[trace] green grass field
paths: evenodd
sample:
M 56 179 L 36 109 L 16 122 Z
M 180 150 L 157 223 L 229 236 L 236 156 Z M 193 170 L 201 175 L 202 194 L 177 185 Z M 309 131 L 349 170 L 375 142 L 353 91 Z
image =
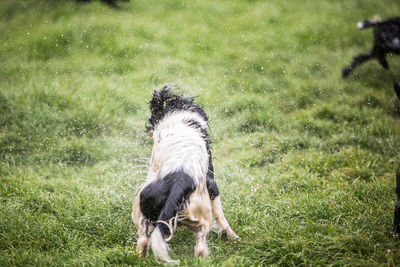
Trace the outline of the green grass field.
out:
M 356 69 L 346 81 L 341 79 L 341 70 L 356 54 L 367 51 L 372 45 L 372 30 L 359 31 L 356 26 L 357 21 L 377 15 L 384 18 L 400 14 L 399 0 L 349 0 L 333 1 L 295 0 L 289 1 L 133 0 L 121 3 L 118 11 L 95 1 L 88 4 L 57 0 L 2 0 L 0 11 L 0 266 L 102 266 L 155 265 L 153 255 L 141 260 L 135 252 L 136 230 L 130 221 L 131 203 L 146 177 L 152 142 L 145 133 L 145 123 L 149 116 L 148 104 L 152 91 L 172 82 L 186 95 L 195 96 L 210 117 L 216 180 L 220 187 L 225 214 L 233 229 L 241 237 L 241 241 L 224 241 L 212 232 L 208 238 L 210 260 L 193 258 L 195 237 L 183 227 L 170 243 L 172 257 L 189 266 L 246 266 L 251 265 L 306 266 L 391 266 L 400 264 L 400 240 L 392 231 L 392 219 L 395 200 L 395 171 L 400 161 L 400 103 L 393 91 L 393 78 L 400 79 L 400 56 L 388 56 L 390 70 L 384 71 L 376 61 L 369 62 Z

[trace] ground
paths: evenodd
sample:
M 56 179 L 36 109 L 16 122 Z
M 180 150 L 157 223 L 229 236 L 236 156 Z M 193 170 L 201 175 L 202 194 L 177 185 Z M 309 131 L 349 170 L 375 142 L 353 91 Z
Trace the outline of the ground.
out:
M 145 133 L 145 123 L 149 116 L 148 104 L 152 91 L 172 82 L 186 95 L 195 96 L 209 115 L 216 177 L 226 217 L 241 241 L 225 241 L 210 233 L 208 240 L 211 256 L 208 260 L 194 258 L 194 235 L 181 228 L 171 243 L 171 256 L 187 266 L 307 265 L 316 266 L 331 264 L 337 266 L 400 265 L 400 239 L 391 231 L 395 198 L 395 172 L 400 162 L 400 103 L 393 91 L 393 78 L 400 79 L 400 56 L 388 56 L 390 68 L 387 72 L 374 60 L 361 66 L 346 80 L 341 79 L 341 70 L 356 54 L 367 51 L 372 45 L 372 30 L 357 30 L 357 21 L 377 15 L 383 18 L 399 15 L 400 5 L 397 0 L 335 1 L 294 0 L 290 1 L 133 0 L 119 3 L 118 10 L 95 0 L 89 3 L 55 0 L 2 0 L 0 11 L 0 266 L 103 265 L 135 266 L 156 264 L 152 255 L 142 260 L 135 251 L 136 231 L 130 220 L 131 202 L 145 180 L 152 143 Z

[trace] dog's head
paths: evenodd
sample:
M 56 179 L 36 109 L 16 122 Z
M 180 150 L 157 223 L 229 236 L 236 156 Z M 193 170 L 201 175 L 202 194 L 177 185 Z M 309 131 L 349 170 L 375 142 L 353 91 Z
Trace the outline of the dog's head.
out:
M 201 107 L 194 102 L 194 98 L 190 97 L 184 97 L 176 93 L 174 93 L 171 85 L 166 85 L 160 90 L 155 90 L 149 103 L 149 107 L 151 112 L 151 116 L 148 121 L 146 128 L 149 134 L 153 131 L 156 126 L 168 113 L 178 111 L 182 111 L 184 110 L 198 113 L 199 115 L 203 117 L 205 121 L 208 121 L 207 115 Z

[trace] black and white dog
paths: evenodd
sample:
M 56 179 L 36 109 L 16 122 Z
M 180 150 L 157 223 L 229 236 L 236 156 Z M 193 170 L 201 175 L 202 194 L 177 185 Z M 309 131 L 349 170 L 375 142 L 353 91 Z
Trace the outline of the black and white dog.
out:
M 376 21 L 366 20 L 357 24 L 358 28 L 363 29 L 373 27 L 374 29 L 374 44 L 372 49 L 369 53 L 356 55 L 353 60 L 351 64 L 343 69 L 342 74 L 343 78 L 348 77 L 352 70 L 359 65 L 371 59 L 377 59 L 384 69 L 388 69 L 389 65 L 386 59 L 386 54 L 391 53 L 400 54 L 400 17 L 396 17 L 383 21 Z
M 229 225 L 223 213 L 218 188 L 214 180 L 214 175 L 209 137 L 207 132 L 208 124 L 208 119 L 206 114 L 200 106 L 194 103 L 194 99 L 181 96 L 172 92 L 167 85 L 162 90 L 154 91 L 150 104 L 151 115 L 147 129 L 154 142 L 147 181 L 133 203 L 132 216 L 133 222 L 138 229 L 137 250 L 141 258 L 146 255 L 149 242 L 156 259 L 164 263 L 178 263 L 169 257 L 167 241 L 171 239 L 178 224 L 187 226 L 196 234 L 195 256 L 208 256 L 206 238 L 215 219 L 219 232 L 230 238 L 238 238 Z

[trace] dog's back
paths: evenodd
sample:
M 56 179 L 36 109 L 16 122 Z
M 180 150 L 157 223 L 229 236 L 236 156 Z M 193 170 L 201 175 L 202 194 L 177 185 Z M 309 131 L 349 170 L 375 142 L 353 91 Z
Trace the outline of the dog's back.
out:
M 153 131 L 153 138 L 154 142 L 150 165 L 150 170 L 146 185 L 140 195 L 140 207 L 145 217 L 153 221 L 162 221 L 159 225 L 163 237 L 167 237 L 172 234 L 166 225 L 184 206 L 195 189 L 199 186 L 205 189 L 206 175 L 208 167 L 208 156 L 205 143 L 201 132 L 196 128 L 191 125 L 195 122 L 205 124 L 201 117 L 195 113 L 186 111 L 176 111 L 166 115 L 157 125 Z
M 198 114 L 188 111 L 176 111 L 169 114 L 164 118 L 159 123 L 153 132 L 153 137 L 154 143 L 151 161 L 151 165 L 157 166 L 159 177 L 163 177 L 172 171 L 176 171 L 180 170 L 186 173 L 193 178 L 196 187 L 201 179 L 205 178 L 208 166 L 208 156 L 205 142 L 202 135 L 201 130 L 207 127 L 206 123 Z
M 366 20 L 357 24 L 358 28 L 363 29 L 370 28 L 374 28 L 375 45 L 384 49 L 388 52 L 392 52 L 399 53 L 400 51 L 400 17 L 394 17 L 387 20 L 383 21 Z

